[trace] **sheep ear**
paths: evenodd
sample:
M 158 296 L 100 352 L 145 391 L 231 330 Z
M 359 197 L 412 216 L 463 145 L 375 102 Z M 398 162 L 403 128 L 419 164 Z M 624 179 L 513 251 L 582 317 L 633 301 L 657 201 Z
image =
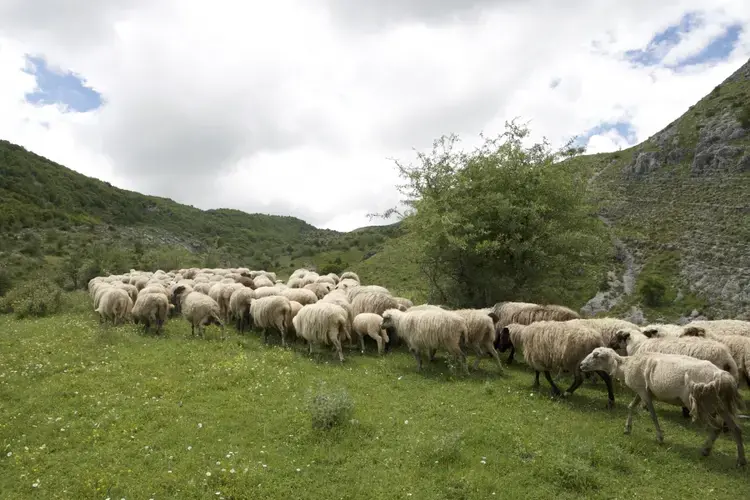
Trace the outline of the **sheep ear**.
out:
M 658 334 L 658 330 L 655 328 L 651 328 L 643 331 L 643 333 L 646 337 L 651 338 L 656 337 Z
M 497 316 L 494 312 L 490 312 L 488 315 L 492 320 L 494 325 L 495 324 L 500 320 L 498 319 L 500 319 L 498 315 Z

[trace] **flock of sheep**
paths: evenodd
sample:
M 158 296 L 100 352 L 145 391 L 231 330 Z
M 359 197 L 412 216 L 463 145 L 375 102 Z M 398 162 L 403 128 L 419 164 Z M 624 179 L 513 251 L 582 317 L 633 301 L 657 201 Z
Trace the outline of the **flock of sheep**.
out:
M 356 273 L 320 275 L 306 269 L 297 269 L 285 283 L 272 272 L 245 269 L 190 269 L 149 272 L 131 270 L 128 274 L 93 278 L 87 286 L 101 321 L 115 323 L 133 321 L 159 333 L 168 317 L 181 315 L 201 337 L 209 324 L 219 325 L 223 339 L 225 325 L 232 321 L 241 333 L 248 328 L 261 329 L 265 344 L 269 330 L 280 334 L 283 347 L 299 338 L 307 342 L 311 354 L 315 344 L 334 346 L 340 361 L 344 361 L 342 343 L 358 341 L 361 351 L 365 353 L 365 336 L 375 341 L 380 355 L 403 343 L 414 356 L 420 371 L 424 353 L 431 362 L 439 349 L 448 353 L 468 374 L 467 349 L 475 353 L 474 370 L 484 357 L 493 357 L 501 374 L 504 368 L 498 352 L 510 351 L 507 363 L 512 363 L 516 348 L 522 350 L 526 362 L 535 372 L 534 386 L 539 387 L 539 376 L 543 373 L 555 396 L 572 394 L 594 372 L 606 382 L 609 409 L 614 406 L 613 377 L 621 381 L 636 394 L 629 406 L 625 432 L 630 433 L 633 410 L 641 401 L 650 412 L 660 444 L 664 439 L 652 401 L 657 400 L 682 407 L 683 415 L 708 425 L 710 433 L 701 451 L 707 457 L 722 429 L 730 431 L 737 445 L 737 465 L 747 464 L 737 415 L 743 403 L 738 390 L 741 381 L 750 385 L 750 322 L 735 320 L 695 321 L 685 326 L 658 324 L 643 327 L 615 318 L 583 318 L 565 306 L 503 301 L 490 308 L 453 310 L 437 305 L 414 305 L 409 299 L 393 296 L 384 286 L 362 285 Z M 559 389 L 552 376 L 562 372 L 573 373 L 573 384 L 564 392 Z

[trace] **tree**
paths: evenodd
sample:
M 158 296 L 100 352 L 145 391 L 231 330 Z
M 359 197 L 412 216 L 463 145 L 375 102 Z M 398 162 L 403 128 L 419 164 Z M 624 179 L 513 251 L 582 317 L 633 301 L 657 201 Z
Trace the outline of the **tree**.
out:
M 586 180 L 578 175 L 571 163 L 560 160 L 580 154 L 583 149 L 571 147 L 573 142 L 554 152 L 547 141 L 527 146 L 529 130 L 512 122 L 506 124 L 506 131 L 494 139 L 481 136 L 484 143 L 469 153 L 457 150 L 459 139 L 456 135 L 444 136 L 434 142 L 431 153 L 417 153 L 417 164 L 396 163 L 400 175 L 406 182 L 397 188 L 406 198 L 404 211 L 392 208 L 379 217 L 400 216 L 406 233 L 405 241 L 430 287 L 430 299 L 453 305 L 483 307 L 501 300 L 520 299 L 554 300 L 543 295 L 545 280 L 575 275 L 585 261 L 602 258 L 605 236 L 602 226 L 585 201 Z
M 80 284 L 80 278 L 82 273 L 83 259 L 81 253 L 74 250 L 70 252 L 62 262 L 62 272 L 64 276 L 70 280 L 74 289 L 78 289 Z

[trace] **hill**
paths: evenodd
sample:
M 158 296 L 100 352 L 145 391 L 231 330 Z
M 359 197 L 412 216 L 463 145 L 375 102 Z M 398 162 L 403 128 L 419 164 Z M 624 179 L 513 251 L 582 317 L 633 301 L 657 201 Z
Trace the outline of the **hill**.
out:
M 313 265 L 339 272 L 378 251 L 389 237 L 398 233 L 398 225 L 367 227 L 348 233 L 319 229 L 297 218 L 258 214 L 248 214 L 237 210 L 223 209 L 205 211 L 160 197 L 148 196 L 114 187 L 108 183 L 92 179 L 6 141 L 0 141 L 0 260 L 13 279 L 21 279 L 27 272 L 71 258 L 83 260 L 99 259 L 99 271 L 120 272 L 136 266 L 171 268 L 183 265 L 242 265 L 278 270 L 282 275 L 299 266 Z

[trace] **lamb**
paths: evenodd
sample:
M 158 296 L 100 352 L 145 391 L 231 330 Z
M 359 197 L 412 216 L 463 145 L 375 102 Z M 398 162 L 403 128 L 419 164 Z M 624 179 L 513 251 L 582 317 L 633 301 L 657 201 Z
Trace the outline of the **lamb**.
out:
M 322 299 L 326 295 L 333 289 L 333 283 L 318 282 L 305 285 L 303 288 L 304 289 L 312 291 L 316 296 L 318 300 Z M 324 277 L 318 278 L 320 279 Z
M 651 352 L 643 352 L 627 357 L 620 356 L 610 348 L 600 347 L 592 352 L 581 362 L 580 369 L 586 371 L 605 372 L 624 382 L 636 395 L 628 407 L 628 414 L 625 426 L 625 434 L 630 434 L 632 427 L 632 412 L 641 399 L 645 402 L 655 426 L 657 442 L 663 443 L 663 436 L 653 403 L 653 399 L 667 403 L 690 408 L 693 421 L 700 420 L 711 428 L 701 451 L 703 456 L 708 456 L 721 430 L 721 420 L 731 430 L 737 446 L 737 466 L 744 466 L 747 462 L 745 457 L 741 431 L 737 423 L 737 413 L 741 403 L 736 382 L 729 373 L 716 367 L 710 362 L 682 355 Z
M 364 355 L 365 350 L 364 339 L 365 334 L 376 341 L 378 349 L 378 353 L 382 355 L 384 351 L 384 346 L 389 340 L 387 332 L 383 328 L 383 317 L 374 313 L 362 313 L 357 315 L 352 323 L 352 330 L 359 336 L 361 351 Z
M 313 304 L 317 302 L 318 298 L 314 292 L 310 290 L 303 288 L 299 288 L 295 289 L 287 289 L 280 291 L 279 295 L 283 296 L 287 298 L 298 302 L 304 305 Z
M 501 353 L 510 348 L 522 348 L 526 363 L 535 370 L 534 388 L 539 387 L 539 372 L 544 372 L 545 377 L 551 387 L 552 396 L 559 396 L 561 392 L 553 380 L 550 372 L 554 370 L 569 371 L 575 375 L 572 385 L 561 395 L 566 396 L 572 394 L 583 382 L 583 375 L 580 369 L 580 362 L 596 348 L 603 346 L 601 334 L 590 327 L 558 321 L 539 321 L 526 325 L 512 324 L 502 328 L 497 344 Z M 607 408 L 614 408 L 614 396 L 611 376 L 602 370 L 596 372 L 606 383 L 608 394 Z
M 499 319 L 492 311 L 488 314 L 481 310 L 473 309 L 460 309 L 453 312 L 464 318 L 467 324 L 467 331 L 466 344 L 474 349 L 476 355 L 476 359 L 473 366 L 473 370 L 477 370 L 485 349 L 498 363 L 499 372 L 502 374 L 504 370 L 498 354 L 494 346 L 496 335 L 495 325 Z
M 240 333 L 244 333 L 245 327 L 249 325 L 250 319 L 250 306 L 251 302 L 255 297 L 254 291 L 251 289 L 246 287 L 235 291 L 231 296 L 229 303 L 229 312 L 231 317 L 236 320 L 236 325 Z
M 468 367 L 465 355 L 460 347 L 461 340 L 467 340 L 467 325 L 465 320 L 457 314 L 447 311 L 435 309 L 405 312 L 395 308 L 386 310 L 382 315 L 383 319 L 382 327 L 386 330 L 389 337 L 395 334 L 400 338 L 404 340 L 417 362 L 417 372 L 421 371 L 422 365 L 421 352 L 425 350 L 432 353 L 438 349 L 444 349 L 458 360 L 464 370 L 468 375 Z
M 338 354 L 340 362 L 344 362 L 341 341 L 345 338 L 351 339 L 349 323 L 345 310 L 333 303 L 319 302 L 302 308 L 292 321 L 298 336 L 308 341 L 310 355 L 313 350 L 313 344 L 319 343 L 326 344 L 333 344 Z
M 224 336 L 224 324 L 221 319 L 219 305 L 215 300 L 208 296 L 196 291 L 191 291 L 186 287 L 181 285 L 175 289 L 173 300 L 179 301 L 182 315 L 191 325 L 191 333 L 195 337 L 195 330 L 197 325 L 200 337 L 204 337 L 205 327 L 211 324 L 215 324 L 221 327 L 222 333 L 222 340 Z
M 119 321 L 125 322 L 130 316 L 133 308 L 133 303 L 128 294 L 124 289 L 114 287 L 110 287 L 103 290 L 96 312 L 100 314 L 100 321 L 106 322 L 111 320 L 113 325 L 117 325 Z
M 283 296 L 275 295 L 266 297 L 253 299 L 250 306 L 250 315 L 252 324 L 257 327 L 261 328 L 264 344 L 267 343 L 267 329 L 272 328 L 276 330 L 281 334 L 282 346 L 286 347 L 286 337 L 291 321 L 291 313 L 292 307 L 289 299 Z
M 133 307 L 132 312 L 133 319 L 136 324 L 143 322 L 144 326 L 143 331 L 147 332 L 153 323 L 156 325 L 156 333 L 160 335 L 164 323 L 167 319 L 168 313 L 174 306 L 170 304 L 166 294 L 157 292 L 145 293 L 142 290 L 138 295 Z

